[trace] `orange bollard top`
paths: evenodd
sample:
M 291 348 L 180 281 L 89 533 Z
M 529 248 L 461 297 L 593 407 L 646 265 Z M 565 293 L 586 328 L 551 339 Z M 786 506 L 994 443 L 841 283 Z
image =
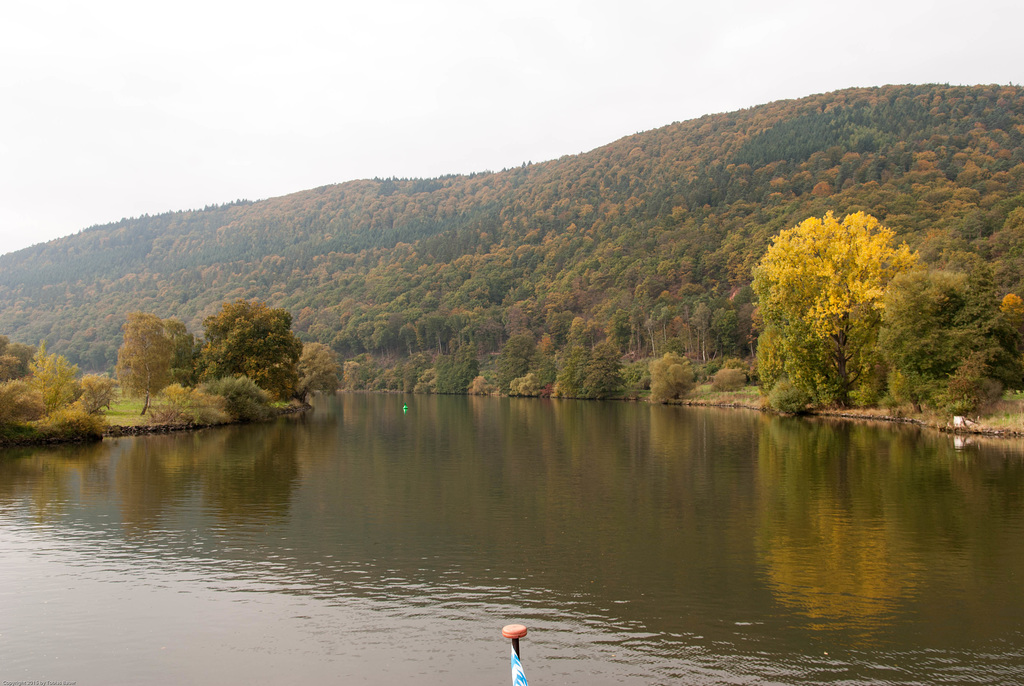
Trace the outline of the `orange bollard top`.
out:
M 505 638 L 514 639 L 524 638 L 527 634 L 527 629 L 524 625 L 518 624 L 511 624 L 503 627 L 502 634 Z

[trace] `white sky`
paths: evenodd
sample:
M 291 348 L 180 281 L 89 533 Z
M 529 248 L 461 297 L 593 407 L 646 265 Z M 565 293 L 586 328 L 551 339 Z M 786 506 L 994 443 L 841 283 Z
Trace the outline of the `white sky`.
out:
M 808 2 L 645 0 L 523 0 L 501 3 L 473 0 L 264 1 L 182 0 L 163 3 L 104 0 L 4 0 L 0 5 L 0 254 L 123 217 L 280 195 L 327 184 L 377 176 L 425 177 L 499 169 L 585 151 L 633 133 L 704 115 L 853 86 L 935 82 L 961 84 L 1024 82 L 1021 42 L 1024 6 L 1020 0 Z

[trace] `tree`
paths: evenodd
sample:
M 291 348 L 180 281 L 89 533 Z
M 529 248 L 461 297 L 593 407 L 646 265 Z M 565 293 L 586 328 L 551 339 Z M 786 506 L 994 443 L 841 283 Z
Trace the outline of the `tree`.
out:
M 341 367 L 338 362 L 336 354 L 328 347 L 320 343 L 313 342 L 304 344 L 298 365 L 298 379 L 295 389 L 294 397 L 304 404 L 309 393 L 318 391 L 332 393 L 340 387 L 340 381 Z
M 465 394 L 473 380 L 479 373 L 479 364 L 473 346 L 467 344 L 459 348 L 455 355 L 451 356 L 445 355 L 438 356 L 434 366 L 435 374 L 435 384 L 433 392 L 440 394 Z
M 561 397 L 577 398 L 584 397 L 584 383 L 587 367 L 590 361 L 590 350 L 581 344 L 572 344 L 563 353 L 561 367 L 558 372 L 556 382 L 557 395 Z
M 589 398 L 604 398 L 620 388 L 623 382 L 621 372 L 621 353 L 611 341 L 604 341 L 596 346 L 591 352 L 583 382 L 584 391 L 583 396 Z
M 500 392 L 509 394 L 511 381 L 524 376 L 530 371 L 531 363 L 535 354 L 536 346 L 533 335 L 528 332 L 510 337 L 503 347 L 497 359 L 497 368 L 496 381 Z
M 674 353 L 666 353 L 660 358 L 650 362 L 651 391 L 650 401 L 656 403 L 662 403 L 685 396 L 693 388 L 695 375 L 689 360 Z
M 145 415 L 149 408 L 151 396 L 157 393 L 171 382 L 170 368 L 172 355 L 172 343 L 166 332 L 163 321 L 154 315 L 141 312 L 129 313 L 123 328 L 124 340 L 118 351 L 116 374 L 123 389 L 133 396 L 144 396 L 144 404 L 141 414 Z
M 246 376 L 278 399 L 285 399 L 291 396 L 298 378 L 297 366 L 302 352 L 302 342 L 291 332 L 291 315 L 284 309 L 268 307 L 264 302 L 240 300 L 223 304 L 221 312 L 204 320 L 206 342 L 202 350 L 203 377 L 208 380 L 239 375 Z
M 890 391 L 898 401 L 966 413 L 998 389 L 1022 387 L 1021 362 L 1017 351 L 1020 335 L 1012 320 L 1013 314 L 1002 308 L 988 268 L 978 263 L 969 274 L 940 271 L 916 271 L 900 275 L 894 279 L 884 299 L 885 309 L 879 340 L 880 348 L 890 368 Z
M 7 337 L 0 335 L 0 381 L 22 378 L 29 373 L 28 365 L 35 353 L 35 349 L 31 346 L 18 343 L 11 343 Z
M 77 365 L 72 365 L 63 355 L 46 354 L 46 344 L 44 340 L 29 365 L 29 370 L 32 376 L 31 385 L 41 394 L 46 414 L 50 414 L 74 402 L 80 394 L 80 388 L 77 381 L 78 369 Z
M 166 334 L 170 342 L 171 348 L 170 377 L 172 381 L 184 386 L 193 386 L 197 381 L 197 372 L 198 352 L 194 336 L 190 333 L 182 322 L 174 319 L 167 319 L 163 321 Z
M 903 244 L 893 248 L 893 232 L 863 212 L 846 216 L 840 223 L 830 211 L 822 219 L 810 218 L 777 236 L 755 269 L 754 288 L 759 298 L 762 317 L 766 328 L 765 353 L 793 383 L 819 403 L 847 404 L 874 362 L 874 346 L 881 319 L 882 299 L 887 285 L 895 276 L 912 268 L 918 257 Z

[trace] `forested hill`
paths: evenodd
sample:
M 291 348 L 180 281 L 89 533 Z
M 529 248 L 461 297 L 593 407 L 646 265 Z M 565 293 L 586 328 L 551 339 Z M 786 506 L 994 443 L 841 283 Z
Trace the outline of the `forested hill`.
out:
M 292 311 L 299 336 L 329 344 L 346 358 L 365 352 L 385 357 L 422 351 L 449 352 L 468 342 L 481 353 L 497 351 L 510 334 L 529 331 L 559 347 L 578 316 L 594 341 L 610 337 L 624 353 L 647 354 L 672 340 L 697 354 L 740 354 L 751 345 L 751 270 L 773 234 L 809 216 L 865 210 L 881 219 L 930 262 L 963 261 L 973 252 L 994 264 L 1002 290 L 1024 292 L 1024 88 L 1009 86 L 954 87 L 929 85 L 852 89 L 713 115 L 630 136 L 588 153 L 493 173 L 422 180 L 367 180 L 328 186 L 268 200 L 123 220 L 0 257 L 0 334 L 36 345 L 41 339 L 88 370 L 112 367 L 125 315 L 137 309 L 183 320 L 193 331 L 226 300 L 255 297 Z

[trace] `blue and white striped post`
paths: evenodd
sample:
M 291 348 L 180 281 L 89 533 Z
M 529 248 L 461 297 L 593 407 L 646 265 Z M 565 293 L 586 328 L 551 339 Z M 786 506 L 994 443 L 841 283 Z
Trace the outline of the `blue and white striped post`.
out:
M 503 637 L 510 638 L 512 643 L 511 660 L 512 682 L 514 686 L 528 686 L 526 678 L 521 663 L 519 651 L 519 639 L 527 635 L 527 628 L 519 624 L 506 625 L 502 630 Z

